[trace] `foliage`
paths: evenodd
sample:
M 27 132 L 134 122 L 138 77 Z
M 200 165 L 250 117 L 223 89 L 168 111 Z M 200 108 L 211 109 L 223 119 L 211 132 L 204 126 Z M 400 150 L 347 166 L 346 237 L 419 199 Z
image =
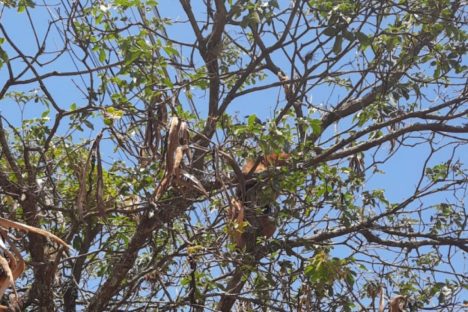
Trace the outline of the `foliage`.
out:
M 467 304 L 466 254 L 468 244 L 466 208 L 467 170 L 461 159 L 467 152 L 468 121 L 466 67 L 466 2 L 456 0 L 347 1 L 323 0 L 298 1 L 258 0 L 159 1 L 147 0 L 73 1 L 43 5 L 33 0 L 10 0 L 0 3 L 0 217 L 46 230 L 60 237 L 74 249 L 65 252 L 38 235 L 31 234 L 8 241 L 16 246 L 28 265 L 15 284 L 24 311 L 191 310 L 353 311 L 375 309 L 382 291 L 389 311 L 403 297 L 406 310 L 456 310 Z M 252 234 L 253 222 L 227 220 L 227 212 L 249 177 L 259 182 L 258 203 L 271 205 L 277 228 L 273 238 Z M 240 170 L 247 159 L 260 161 L 264 155 L 288 152 L 288 163 L 245 177 Z M 251 238 L 243 249 L 229 239 L 233 232 Z M 1 304 L 14 306 L 6 294 Z

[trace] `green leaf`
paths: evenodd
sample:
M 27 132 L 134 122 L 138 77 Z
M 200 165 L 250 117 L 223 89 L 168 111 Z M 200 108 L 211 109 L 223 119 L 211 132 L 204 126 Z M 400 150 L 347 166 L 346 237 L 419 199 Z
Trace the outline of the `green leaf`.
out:
M 326 28 L 323 32 L 323 34 L 330 37 L 335 36 L 338 32 L 338 30 L 332 27 L 330 27 Z
M 321 133 L 322 129 L 321 120 L 319 119 L 313 119 L 309 121 L 311 127 L 313 132 L 313 135 L 319 135 Z
M 358 122 L 358 126 L 361 127 L 369 120 L 369 116 L 367 112 L 363 111 L 360 111 L 357 116 Z
M 7 53 L 3 50 L 4 49 L 0 47 L 0 58 L 3 62 L 7 62 L 9 60 L 8 57 Z
M 259 12 L 254 11 L 250 14 L 249 19 L 249 23 L 251 26 L 255 26 L 259 24 L 260 22 L 260 17 L 258 13 Z
M 94 126 L 91 122 L 87 120 L 83 120 L 83 123 L 89 128 L 93 130 L 94 130 Z
M 162 81 L 166 87 L 167 86 L 169 88 L 173 88 L 173 86 L 174 86 L 172 82 L 168 77 L 164 77 L 162 80 Z
M 100 49 L 99 56 L 99 60 L 100 62 L 104 62 L 106 59 L 106 53 L 104 49 Z
M 354 41 L 355 37 L 353 33 L 345 29 L 344 31 L 343 29 L 343 37 L 347 40 L 351 42 Z
M 343 37 L 341 36 L 336 36 L 334 46 L 333 44 L 333 49 L 332 49 L 335 54 L 339 54 L 340 53 L 342 49 Z
M 426 175 L 434 182 L 441 181 L 446 179 L 448 175 L 448 168 L 447 164 L 439 164 L 431 168 L 426 168 Z
M 361 45 L 361 50 L 364 50 L 372 44 L 372 39 L 365 34 L 361 32 L 356 32 L 355 35 L 359 41 Z
M 104 124 L 108 126 L 111 126 L 113 123 L 113 119 L 109 118 L 104 118 Z
M 113 107 L 109 107 L 106 109 L 106 113 L 107 117 L 114 119 L 119 119 L 123 116 L 124 112 Z
M 257 120 L 257 116 L 254 114 L 253 114 L 248 117 L 247 125 L 248 123 L 249 128 L 251 128 L 255 126 Z
M 72 245 L 75 250 L 79 250 L 81 246 L 82 242 L 81 236 L 77 236 L 73 239 L 72 244 Z
M 167 46 L 163 47 L 164 50 L 168 56 L 178 56 L 179 54 L 177 50 L 170 46 Z
M 126 60 L 125 61 L 125 65 L 129 65 L 133 63 L 136 60 L 142 55 L 142 52 L 140 51 L 131 51 L 129 55 L 128 55 Z

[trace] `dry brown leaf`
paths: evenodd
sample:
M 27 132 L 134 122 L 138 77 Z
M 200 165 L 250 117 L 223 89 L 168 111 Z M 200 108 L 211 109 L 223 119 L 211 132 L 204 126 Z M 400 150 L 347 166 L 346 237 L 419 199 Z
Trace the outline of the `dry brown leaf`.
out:
M 167 149 L 166 156 L 166 166 L 164 176 L 160 184 L 156 189 L 155 194 L 155 200 L 159 199 L 161 195 L 165 192 L 175 178 L 177 183 L 188 185 L 180 179 L 181 175 L 189 179 L 198 190 L 205 194 L 208 194 L 199 181 L 191 175 L 182 170 L 182 162 L 185 154 L 190 159 L 191 157 L 188 145 L 189 139 L 188 123 L 180 121 L 177 117 L 173 117 L 169 128 Z
M 190 142 L 190 135 L 188 126 L 187 122 L 181 122 L 181 125 L 179 131 L 179 141 L 181 145 L 183 145 L 187 146 L 186 150 L 185 148 L 185 153 L 187 156 L 190 165 L 192 162 L 192 155 L 191 151 L 188 147 L 189 142 Z
M 10 247 L 13 249 L 14 255 L 7 250 L 2 248 L 7 255 L 9 260 L 2 256 L 0 256 L 0 265 L 2 272 L 0 275 L 0 298 L 2 297 L 7 288 L 11 286 L 13 288 L 15 301 L 18 302 L 18 295 L 16 290 L 15 283 L 16 279 L 24 272 L 25 268 L 25 264 L 19 252 L 15 246 L 9 242 Z M 0 306 L 0 311 L 4 311 L 4 306 Z M 8 307 L 5 308 L 8 310 Z
M 13 228 L 27 232 L 38 234 L 48 238 L 62 245 L 66 248 L 68 249 L 72 249 L 67 243 L 60 238 L 53 234 L 45 230 L 31 226 L 21 223 L 13 221 L 3 218 L 0 217 L 0 227 L 11 228 Z
M 8 250 L 5 249 L 3 250 L 4 254 L 8 260 L 9 266 L 12 271 L 18 266 L 18 264 L 16 260 L 16 257 Z M 19 277 L 19 274 L 18 275 Z M 15 278 L 16 280 L 16 277 Z
M 9 241 L 7 236 L 4 236 L 10 247 L 13 251 L 13 253 L 6 249 L 6 247 L 2 239 L 2 246 L 1 248 L 8 259 L 0 255 L 0 265 L 2 272 L 0 275 L 0 298 L 2 297 L 8 287 L 12 286 L 16 302 L 18 302 L 18 295 L 16 291 L 15 284 L 16 279 L 25 271 L 25 263 L 18 249 Z M 27 225 L 2 218 L 0 218 L 0 227 L 5 228 L 13 228 L 42 235 L 58 242 L 68 248 L 68 245 L 62 240 L 56 236 L 44 230 Z M 0 311 L 8 311 L 10 308 L 0 305 Z
M 286 98 L 289 99 L 293 96 L 289 80 L 290 80 L 288 76 L 284 73 L 281 71 L 280 70 L 277 74 L 277 76 L 281 83 L 283 83 L 283 87 L 285 92 Z
M 166 174 L 158 187 L 156 191 L 155 198 L 155 200 L 158 200 L 168 187 L 171 179 L 171 176 L 167 174 Z
M 104 201 L 103 196 L 104 198 L 104 182 L 102 165 L 102 161 L 100 151 L 100 141 L 102 137 L 102 131 L 97 137 L 94 144 L 93 148 L 96 155 L 97 168 L 96 191 L 96 197 L 97 209 L 102 217 L 103 216 L 105 215 Z M 93 174 L 92 172 L 89 174 Z
M 181 145 L 185 145 L 189 143 L 189 131 L 187 122 L 181 122 L 180 128 L 179 131 L 179 141 Z
M 228 218 L 233 221 L 242 222 L 244 221 L 244 206 L 241 201 L 235 198 L 231 198 L 231 205 L 228 210 Z
M 379 291 L 380 299 L 379 308 L 379 312 L 384 312 L 385 306 L 384 290 L 383 287 L 380 287 Z
M 243 227 L 245 219 L 245 210 L 244 206 L 241 201 L 235 198 L 231 198 L 231 204 L 228 209 L 227 214 L 228 219 L 231 223 L 228 229 L 228 233 L 231 237 L 232 240 L 236 245 L 240 249 L 244 247 L 246 242 L 243 236 Z M 234 227 L 231 225 L 235 225 Z
M 96 138 L 89 152 L 85 163 L 80 169 L 78 179 L 79 186 L 78 193 L 76 200 L 76 208 L 78 215 L 79 220 L 82 220 L 84 216 L 84 210 L 86 198 L 87 190 L 87 184 L 86 179 L 88 174 L 93 174 L 89 172 L 89 169 L 93 154 L 95 157 L 97 152 L 98 154 L 99 144 L 102 137 L 102 132 Z M 98 156 L 100 157 L 100 153 Z
M 20 259 L 18 259 L 16 266 L 12 272 L 13 276 L 13 278 L 16 282 L 16 280 L 24 271 L 26 266 L 24 261 L 21 257 Z
M 86 197 L 86 173 L 88 169 L 88 162 L 86 162 L 86 163 L 81 169 L 79 173 L 78 182 L 79 186 L 78 193 L 76 200 L 76 208 L 78 215 L 79 220 L 83 219 L 84 213 L 84 204 Z
M 8 260 L 9 266 L 11 268 L 14 280 L 16 280 L 19 275 L 21 275 L 24 270 L 25 266 L 25 264 L 18 249 L 11 243 L 5 233 L 6 242 L 7 241 L 10 247 L 13 251 L 13 253 L 9 251 L 2 240 L 2 245 L 0 248 Z
M 176 148 L 175 156 L 174 167 L 172 173 L 170 173 L 174 176 L 178 177 L 180 173 L 180 169 L 181 163 L 183 159 L 184 153 L 186 146 L 180 146 Z
M 15 246 L 15 245 L 8 241 L 9 244 L 11 249 L 13 250 L 14 256 L 12 255 L 10 259 L 10 266 L 12 269 L 13 279 L 16 281 L 17 278 L 24 272 L 25 268 L 25 263 L 19 251 Z
M 0 298 L 2 297 L 8 287 L 13 286 L 14 288 L 14 281 L 12 272 L 8 262 L 3 256 L 0 256 L 0 267 L 2 271 L 0 275 Z M 16 294 L 16 289 L 15 292 Z
M 406 297 L 401 295 L 400 295 L 393 297 L 390 301 L 390 307 L 389 312 L 402 312 L 406 303 Z
M 172 173 L 174 169 L 174 164 L 175 160 L 174 158 L 176 150 L 179 144 L 179 131 L 180 125 L 179 120 L 177 117 L 173 117 L 171 121 L 168 137 L 168 144 L 166 156 L 166 172 L 168 173 Z
M 179 119 L 176 117 L 172 117 L 168 135 L 168 143 L 166 155 L 166 164 L 165 173 L 163 178 L 160 184 L 157 188 L 155 192 L 155 199 L 158 200 L 161 196 L 168 188 L 171 182 L 175 167 L 175 153 L 177 149 L 179 141 L 178 135 L 180 126 Z
M 157 127 L 158 128 L 155 122 L 154 112 L 152 107 L 149 107 L 147 111 L 147 118 L 145 132 L 144 144 L 140 150 L 141 162 L 142 166 L 146 166 L 146 162 L 148 162 L 153 159 L 156 153 L 158 146 L 159 140 L 155 138 L 159 135 Z

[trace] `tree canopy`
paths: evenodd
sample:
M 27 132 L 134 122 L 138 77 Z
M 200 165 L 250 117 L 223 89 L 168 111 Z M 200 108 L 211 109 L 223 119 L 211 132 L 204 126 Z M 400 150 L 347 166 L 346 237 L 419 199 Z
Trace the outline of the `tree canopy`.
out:
M 466 1 L 457 0 L 309 0 L 202 0 L 157 1 L 153 0 L 67 1 L 9 0 L 0 3 L 0 177 L 1 291 L 3 308 L 37 311 L 387 311 L 459 311 L 467 306 L 467 167 L 468 115 Z M 253 180 L 256 186 L 255 200 L 265 206 L 276 227 L 272 237 L 255 232 L 257 218 L 266 213 L 244 202 L 246 188 Z M 8 279 L 24 258 L 25 271 Z M 235 209 L 252 216 L 236 219 L 232 214 Z M 288 154 L 278 164 L 266 157 Z M 250 173 L 241 170 L 247 160 L 254 165 Z M 247 239 L 244 245 L 236 244 L 235 233 Z

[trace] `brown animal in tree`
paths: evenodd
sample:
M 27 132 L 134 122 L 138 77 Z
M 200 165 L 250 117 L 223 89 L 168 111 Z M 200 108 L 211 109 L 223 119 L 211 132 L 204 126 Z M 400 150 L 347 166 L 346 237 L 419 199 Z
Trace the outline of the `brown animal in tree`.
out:
M 252 178 L 252 174 L 265 172 L 268 168 L 282 166 L 286 165 L 289 159 L 289 155 L 285 153 L 273 153 L 256 160 L 248 159 L 242 169 L 242 172 L 246 180 L 244 193 L 238 188 L 236 198 L 231 199 L 231 204 L 226 215 L 230 221 L 229 233 L 236 246 L 241 249 L 245 247 L 247 242 L 255 243 L 256 237 L 261 236 L 268 238 L 272 237 L 276 229 L 275 220 L 272 215 L 273 213 L 273 206 L 271 202 L 275 200 L 280 195 L 275 192 L 268 197 L 265 204 L 265 197 L 262 204 L 260 200 L 261 183 Z
M 270 167 L 275 167 L 287 165 L 290 158 L 289 154 L 283 152 L 279 153 L 272 153 L 266 156 L 262 156 L 259 160 L 247 159 L 247 160 L 242 169 L 242 173 L 246 176 L 252 173 L 260 173 L 266 171 Z

